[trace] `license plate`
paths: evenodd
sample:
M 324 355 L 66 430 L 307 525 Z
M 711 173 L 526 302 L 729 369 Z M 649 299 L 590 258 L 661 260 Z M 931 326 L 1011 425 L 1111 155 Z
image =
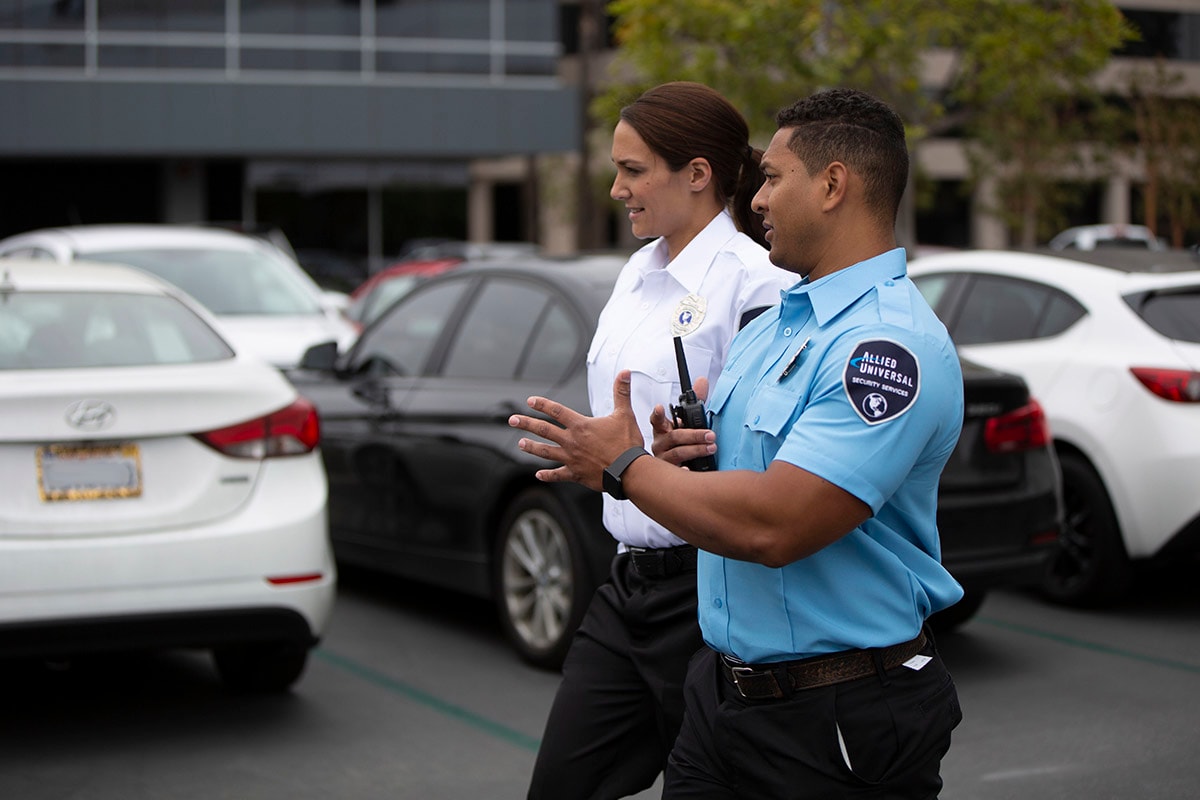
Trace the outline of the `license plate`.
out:
M 40 496 L 43 501 L 70 501 L 138 497 L 142 492 L 140 452 L 136 443 L 102 447 L 72 447 L 57 445 L 37 448 L 37 466 Z

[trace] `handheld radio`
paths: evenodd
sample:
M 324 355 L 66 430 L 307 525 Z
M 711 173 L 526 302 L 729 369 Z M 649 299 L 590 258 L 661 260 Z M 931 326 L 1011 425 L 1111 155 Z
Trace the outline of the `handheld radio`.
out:
M 684 354 L 681 337 L 675 335 L 674 344 L 681 386 L 679 404 L 670 407 L 677 428 L 704 429 L 709 427 L 703 402 L 698 399 L 693 389 Z M 710 471 L 716 469 L 715 456 L 707 455 L 685 462 L 684 466 L 693 471 Z

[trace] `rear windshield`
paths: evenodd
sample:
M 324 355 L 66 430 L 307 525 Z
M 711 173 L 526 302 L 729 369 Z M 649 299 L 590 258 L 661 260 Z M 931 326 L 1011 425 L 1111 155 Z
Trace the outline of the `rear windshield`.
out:
M 119 293 L 31 292 L 0 294 L 0 369 L 57 369 L 199 363 L 233 358 L 233 352 L 223 339 L 189 308 L 170 296 Z
M 1160 334 L 1174 340 L 1196 343 L 1200 343 L 1200 287 L 1190 287 L 1180 290 L 1158 292 L 1130 299 L 1135 310 L 1147 324 Z
M 210 249 L 164 248 L 85 253 L 79 256 L 88 260 L 127 264 L 149 272 L 181 288 L 217 315 L 308 315 L 322 313 L 319 298 L 290 270 L 288 264 L 265 252 Z

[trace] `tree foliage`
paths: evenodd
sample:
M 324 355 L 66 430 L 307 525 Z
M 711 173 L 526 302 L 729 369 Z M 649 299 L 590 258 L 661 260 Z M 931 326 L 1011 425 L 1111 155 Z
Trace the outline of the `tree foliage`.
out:
M 611 0 L 607 10 L 615 17 L 618 52 L 614 74 L 637 77 L 615 82 L 594 106 L 596 119 L 611 126 L 620 107 L 646 87 L 670 80 L 696 80 L 715 87 L 744 112 L 757 138 L 773 132 L 775 111 L 824 86 L 853 86 L 870 92 L 895 106 L 909 125 L 910 141 L 951 129 L 968 131 L 976 140 L 978 178 L 994 177 L 1002 203 L 995 209 L 1017 208 L 1013 223 L 1026 225 L 1045 209 L 1049 183 L 1095 119 L 1080 112 L 1092 108 L 1090 80 L 1118 47 L 1134 34 L 1110 0 L 681 0 Z M 941 91 L 930 90 L 929 70 L 936 71 Z
M 968 112 L 964 129 L 973 145 L 975 180 L 994 179 L 998 205 L 991 209 L 1017 231 L 1020 244 L 1028 247 L 1061 226 L 1064 220 L 1056 214 L 1067 194 L 1062 180 L 1089 167 L 1082 159 L 1087 153 L 1101 161 L 1113 142 L 1112 119 L 1093 78 L 1109 62 L 1113 51 L 1135 34 L 1109 0 L 1040 0 L 1036 2 L 979 1 L 957 53 L 959 64 L 949 92 Z M 1089 141 L 1091 148 L 1079 147 Z
M 1182 74 L 1169 70 L 1160 59 L 1149 69 L 1130 69 L 1125 79 L 1132 112 L 1130 122 L 1136 151 L 1141 154 L 1146 181 L 1143 196 L 1143 215 L 1147 226 L 1157 234 L 1160 216 L 1166 220 L 1173 247 L 1183 247 L 1188 232 L 1200 223 L 1200 99 L 1181 95 Z

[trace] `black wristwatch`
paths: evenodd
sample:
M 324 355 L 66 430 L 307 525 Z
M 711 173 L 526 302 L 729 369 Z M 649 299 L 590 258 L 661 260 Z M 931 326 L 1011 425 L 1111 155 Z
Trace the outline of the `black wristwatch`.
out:
M 630 448 L 617 457 L 604 471 L 602 482 L 604 492 L 618 500 L 627 500 L 622 481 L 622 475 L 631 463 L 638 458 L 649 454 L 642 446 L 636 446 Z

